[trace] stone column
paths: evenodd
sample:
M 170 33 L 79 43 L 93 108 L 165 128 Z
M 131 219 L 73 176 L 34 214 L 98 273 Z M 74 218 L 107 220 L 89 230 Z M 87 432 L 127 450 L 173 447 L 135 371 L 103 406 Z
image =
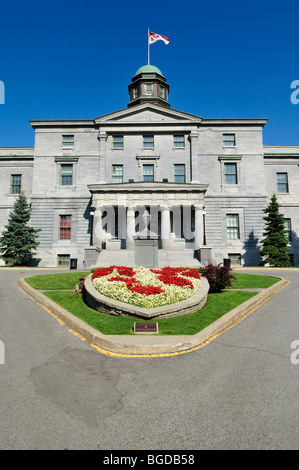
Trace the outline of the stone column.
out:
M 197 250 L 203 245 L 203 205 L 199 204 L 194 206 L 195 208 L 195 228 L 194 245 L 194 249 Z
M 135 234 L 135 211 L 134 207 L 130 206 L 127 209 L 127 216 L 126 220 L 127 222 L 126 243 L 126 249 L 134 249 L 135 243 L 133 237 Z
M 170 210 L 168 206 L 162 206 L 160 207 L 161 211 L 161 233 L 162 245 L 162 249 L 169 249 L 170 247 Z
M 102 223 L 102 208 L 101 206 L 97 206 L 94 212 L 93 225 L 93 246 L 97 247 L 102 248 L 102 240 L 103 236 Z

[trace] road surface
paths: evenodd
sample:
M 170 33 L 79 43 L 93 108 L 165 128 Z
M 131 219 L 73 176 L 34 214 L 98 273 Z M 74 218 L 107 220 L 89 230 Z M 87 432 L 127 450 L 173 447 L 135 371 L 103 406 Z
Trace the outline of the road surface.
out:
M 25 269 L 0 269 L 0 338 L 5 349 L 5 359 L 0 366 L 1 406 L 0 449 L 14 450 L 63 449 L 148 450 L 299 449 L 298 416 L 298 382 L 299 364 L 291 363 L 292 341 L 299 340 L 298 317 L 299 293 L 299 270 L 281 270 L 276 273 L 292 282 L 245 319 L 201 349 L 176 356 L 159 358 L 121 358 L 104 355 L 71 333 L 51 315 L 18 288 L 16 280 L 33 272 Z M 36 274 L 55 271 L 33 270 Z

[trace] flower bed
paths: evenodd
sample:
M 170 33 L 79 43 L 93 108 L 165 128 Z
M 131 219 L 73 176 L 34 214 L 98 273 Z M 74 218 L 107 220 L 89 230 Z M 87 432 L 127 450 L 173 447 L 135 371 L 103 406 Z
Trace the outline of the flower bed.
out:
M 169 267 L 152 269 L 136 266 L 132 268 L 123 266 L 111 266 L 107 268 L 100 268 L 95 270 L 92 275 L 92 283 L 95 289 L 103 295 L 112 299 L 140 307 L 147 308 L 153 308 L 178 302 L 188 299 L 196 293 L 200 286 L 201 280 L 199 272 L 195 269 L 179 268 L 171 268 Z

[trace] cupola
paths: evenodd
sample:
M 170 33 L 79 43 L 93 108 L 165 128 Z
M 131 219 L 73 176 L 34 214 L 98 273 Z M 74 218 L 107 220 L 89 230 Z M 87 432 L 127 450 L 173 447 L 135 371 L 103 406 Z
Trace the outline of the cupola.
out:
M 168 102 L 169 86 L 166 82 L 166 80 L 161 71 L 156 67 L 152 65 L 146 65 L 139 68 L 132 79 L 131 83 L 128 87 L 130 97 L 130 101 L 128 107 L 138 104 L 141 104 L 146 102 L 160 105 L 166 107 L 171 107 Z

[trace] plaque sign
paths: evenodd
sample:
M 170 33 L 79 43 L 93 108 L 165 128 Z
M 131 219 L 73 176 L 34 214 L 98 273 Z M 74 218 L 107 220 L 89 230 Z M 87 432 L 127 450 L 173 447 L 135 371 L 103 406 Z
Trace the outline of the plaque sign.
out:
M 158 334 L 158 323 L 156 322 L 135 322 L 134 325 L 134 333 L 137 334 Z

